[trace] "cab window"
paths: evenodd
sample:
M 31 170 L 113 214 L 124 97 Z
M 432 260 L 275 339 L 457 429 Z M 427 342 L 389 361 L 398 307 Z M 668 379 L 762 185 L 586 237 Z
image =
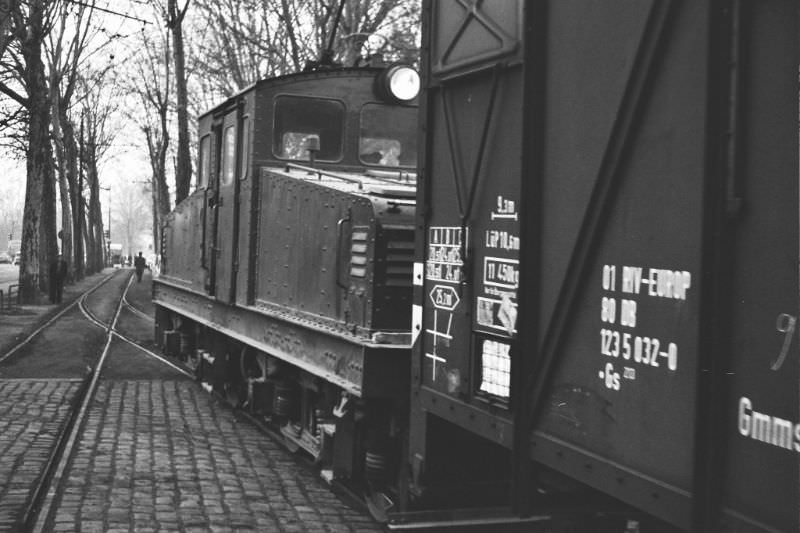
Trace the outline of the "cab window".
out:
M 210 156 L 209 144 L 210 146 L 210 135 L 206 135 L 201 140 L 199 150 L 199 162 L 198 175 L 197 188 L 203 188 L 207 187 L 208 183 Z
M 359 159 L 363 164 L 384 167 L 415 167 L 417 162 L 416 145 L 417 123 L 417 108 L 370 103 L 363 106 L 360 115 Z
M 223 141 L 223 151 L 221 185 L 228 185 L 232 183 L 234 178 L 236 157 L 235 159 L 235 151 L 236 147 L 235 142 L 235 131 L 233 126 L 230 126 L 225 129 Z
M 345 114 L 345 105 L 340 101 L 328 99 L 281 95 L 275 99 L 275 111 L 273 153 L 277 158 L 296 160 L 310 160 L 309 148 L 316 150 L 315 159 L 325 161 L 337 161 L 342 158 Z

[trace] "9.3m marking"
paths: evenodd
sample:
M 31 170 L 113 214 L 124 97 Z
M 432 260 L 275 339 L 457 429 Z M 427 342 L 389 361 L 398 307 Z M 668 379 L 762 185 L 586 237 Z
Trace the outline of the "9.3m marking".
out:
M 601 354 L 617 358 L 621 356 L 624 360 L 632 360 L 637 363 L 658 368 L 662 363 L 661 358 L 666 359 L 666 367 L 672 371 L 676 371 L 678 363 L 678 351 L 676 343 L 668 343 L 665 350 L 661 350 L 662 344 L 659 339 L 645 336 L 639 336 L 603 328 L 601 332 Z

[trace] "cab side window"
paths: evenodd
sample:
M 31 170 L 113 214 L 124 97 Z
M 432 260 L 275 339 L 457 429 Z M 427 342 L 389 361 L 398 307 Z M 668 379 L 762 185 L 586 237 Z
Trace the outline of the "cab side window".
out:
M 360 115 L 359 160 L 364 164 L 387 167 L 415 167 L 417 162 L 416 129 L 417 107 L 402 107 L 371 103 L 363 106 Z
M 206 135 L 200 140 L 199 155 L 199 163 L 197 185 L 198 189 L 206 188 L 208 184 L 210 157 L 210 135 Z
M 234 126 L 230 126 L 225 129 L 223 139 L 221 178 L 221 185 L 224 186 L 231 184 L 234 178 L 236 157 L 235 130 Z
M 338 161 L 342 158 L 344 133 L 345 105 L 339 100 L 281 95 L 275 98 L 275 111 L 273 153 L 277 158 L 296 160 L 310 160 L 309 149 L 316 150 L 316 160 L 327 161 Z

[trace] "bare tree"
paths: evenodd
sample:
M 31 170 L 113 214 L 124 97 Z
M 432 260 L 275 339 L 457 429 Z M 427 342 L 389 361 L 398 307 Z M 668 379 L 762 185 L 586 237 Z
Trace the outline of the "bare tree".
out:
M 120 235 L 124 250 L 130 255 L 135 255 L 137 251 L 141 251 L 139 236 L 149 227 L 148 214 L 151 208 L 147 197 L 150 193 L 150 183 L 128 182 L 116 184 L 114 194 L 114 224 L 117 229 L 114 234 Z
M 118 109 L 119 94 L 115 94 L 110 86 L 100 83 L 101 75 L 82 80 L 84 96 L 82 102 L 83 127 L 82 159 L 89 195 L 87 230 L 87 272 L 97 272 L 103 268 L 105 252 L 107 248 L 103 230 L 104 226 L 100 201 L 99 166 L 112 144 L 117 131 L 110 127 L 110 118 Z
M 21 301 L 30 303 L 38 300 L 38 290 L 46 291 L 49 285 L 48 266 L 56 258 L 58 251 L 56 236 L 55 178 L 49 132 L 51 118 L 47 79 L 42 56 L 44 40 L 51 30 L 53 15 L 60 2 L 56 1 L 31 0 L 14 4 L 11 12 L 12 20 L 11 29 L 14 39 L 10 41 L 4 51 L 4 55 L 11 58 L 3 72 L 6 76 L 0 83 L 0 91 L 25 109 L 27 137 L 26 154 L 26 194 L 23 220 L 20 271 L 19 276 Z
M 196 0 L 190 64 L 196 90 L 204 96 L 211 94 L 217 100 L 233 94 L 262 78 L 297 72 L 322 60 L 352 65 L 371 55 L 380 54 L 392 60 L 415 61 L 418 51 L 419 2 L 415 0 L 345 0 L 340 14 L 340 0 L 317 0 L 302 2 L 287 0 Z M 212 102 L 207 99 L 201 100 L 207 108 Z M 336 33 L 332 44 L 330 37 Z
M 170 96 L 171 78 L 169 37 L 156 29 L 144 39 L 143 46 L 144 54 L 137 57 L 132 66 L 133 71 L 125 83 L 125 89 L 135 100 L 137 104 L 136 109 L 128 112 L 128 116 L 143 135 L 150 165 L 151 175 L 151 185 L 153 238 L 156 254 L 160 251 L 161 223 L 170 210 L 170 198 L 167 183 L 167 165 L 171 139 L 170 108 Z
M 186 76 L 183 30 L 183 22 L 190 4 L 190 0 L 186 0 L 183 8 L 178 9 L 177 0 L 168 0 L 168 4 L 166 16 L 167 24 L 172 36 L 173 46 L 173 55 L 175 67 L 175 83 L 177 102 L 178 142 L 177 151 L 177 163 L 175 180 L 176 184 L 176 204 L 188 196 L 190 189 L 192 168 L 191 163 L 188 115 L 187 74 Z
M 339 52 L 338 56 L 341 62 L 348 65 L 356 64 L 363 56 L 378 53 L 382 55 L 391 53 L 394 43 L 386 33 L 391 33 L 391 27 L 395 24 L 401 24 L 408 18 L 416 19 L 419 13 L 406 6 L 407 2 L 396 0 L 349 0 L 344 3 L 344 7 L 340 31 L 336 33 L 335 48 Z M 381 43 L 375 49 L 364 55 L 369 38 L 379 34 Z
M 81 232 L 81 218 L 77 216 L 81 193 L 78 186 L 78 147 L 73 124 L 68 114 L 75 92 L 81 58 L 86 54 L 91 34 L 91 24 L 93 12 L 93 2 L 81 4 L 74 8 L 66 3 L 62 4 L 56 31 L 49 35 L 47 51 L 52 112 L 53 142 L 55 146 L 62 217 L 61 226 L 62 253 L 68 265 L 68 275 L 70 279 L 83 277 L 84 264 L 83 243 Z M 73 8 L 74 17 L 69 16 Z
M 192 78 L 200 100 L 199 108 L 195 108 L 196 113 L 210 106 L 217 100 L 234 93 L 263 77 L 287 71 L 291 68 L 281 54 L 282 48 L 278 43 L 285 41 L 285 35 L 277 24 L 274 10 L 268 9 L 262 0 L 196 0 L 193 20 L 194 37 L 190 51 L 190 70 L 197 75 Z

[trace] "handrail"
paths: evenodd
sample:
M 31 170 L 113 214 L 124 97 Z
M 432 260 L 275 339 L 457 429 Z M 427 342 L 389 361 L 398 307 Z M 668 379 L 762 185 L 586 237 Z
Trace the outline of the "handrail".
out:
M 361 180 L 344 176 L 320 169 L 297 164 L 295 163 L 287 163 L 285 166 L 287 170 L 293 168 L 305 171 L 311 174 L 317 173 L 318 179 L 321 179 L 323 175 L 346 182 L 356 184 L 358 185 L 359 190 L 363 189 L 363 183 Z
M 359 190 L 363 190 L 364 182 L 363 180 L 342 175 L 326 170 L 294 163 L 285 163 L 285 170 L 294 169 L 305 171 L 311 174 L 317 174 L 318 179 L 322 179 L 322 175 L 357 185 Z M 372 169 L 365 170 L 365 175 L 372 181 L 393 185 L 408 186 L 413 186 L 409 181 L 401 181 L 405 175 L 416 180 L 416 173 L 400 171 L 396 171 L 400 175 L 400 180 L 381 176 L 378 172 L 395 173 L 395 171 L 385 171 Z
M 374 169 L 370 168 L 365 171 L 366 175 L 376 180 L 388 183 L 409 186 L 417 181 L 417 176 L 416 172 L 399 170 L 392 170 Z M 393 178 L 394 175 L 398 175 L 397 179 Z
M 339 219 L 337 223 L 336 261 L 335 266 L 336 285 L 341 288 L 347 290 L 347 285 L 341 282 L 341 277 L 342 247 L 341 243 L 343 235 L 343 226 L 345 222 L 352 222 L 350 210 L 348 208 L 346 216 Z

